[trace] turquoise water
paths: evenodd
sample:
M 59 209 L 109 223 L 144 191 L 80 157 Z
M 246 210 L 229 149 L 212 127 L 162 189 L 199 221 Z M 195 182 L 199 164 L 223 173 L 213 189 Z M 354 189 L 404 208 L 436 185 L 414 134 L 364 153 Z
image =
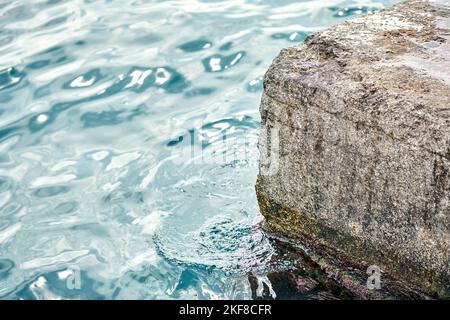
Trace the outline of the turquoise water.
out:
M 301 42 L 308 34 L 362 13 L 368 13 L 388 5 L 393 1 L 290 1 L 239 0 L 235 1 L 190 0 L 164 1 L 75 1 L 4 1 L 0 1 L 0 297 L 8 299 L 191 299 L 251 298 L 249 273 L 263 281 L 268 270 L 282 270 L 285 266 L 278 264 L 277 251 L 259 229 L 260 216 L 254 191 L 258 163 L 257 140 L 259 125 L 258 109 L 264 73 L 281 48 Z

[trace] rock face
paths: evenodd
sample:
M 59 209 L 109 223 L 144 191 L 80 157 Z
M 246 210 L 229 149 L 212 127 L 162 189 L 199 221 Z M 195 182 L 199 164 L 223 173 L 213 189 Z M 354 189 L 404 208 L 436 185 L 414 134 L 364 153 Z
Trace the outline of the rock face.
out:
M 309 37 L 300 46 L 283 49 L 266 74 L 261 106 L 262 130 L 260 141 L 261 164 L 256 189 L 261 210 L 265 218 L 266 230 L 323 253 L 356 264 L 362 268 L 372 265 L 380 266 L 383 273 L 402 280 L 434 297 L 450 297 L 450 0 L 434 1 L 406 1 L 388 10 L 355 19 Z

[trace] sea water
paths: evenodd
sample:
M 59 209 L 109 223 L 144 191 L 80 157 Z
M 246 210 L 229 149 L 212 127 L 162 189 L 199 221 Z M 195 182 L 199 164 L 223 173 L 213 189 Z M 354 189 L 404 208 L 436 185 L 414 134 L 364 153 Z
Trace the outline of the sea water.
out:
M 249 274 L 264 283 L 266 272 L 283 269 L 275 247 L 259 229 L 261 220 L 254 189 L 258 165 L 257 139 L 260 125 L 258 108 L 263 87 L 263 75 L 282 47 L 298 45 L 310 34 L 360 14 L 370 14 L 394 2 L 377 0 L 329 0 L 305 1 L 283 0 L 180 0 L 164 1 L 72 0 L 68 1 L 2 0 L 0 4 L 0 298 L 7 299 L 245 299 L 252 297 Z

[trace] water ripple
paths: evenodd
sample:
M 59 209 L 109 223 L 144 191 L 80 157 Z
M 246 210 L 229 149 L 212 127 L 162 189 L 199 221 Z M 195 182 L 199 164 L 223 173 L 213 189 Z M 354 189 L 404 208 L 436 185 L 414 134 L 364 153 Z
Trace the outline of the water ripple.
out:
M 0 90 L 3 90 L 14 86 L 20 83 L 20 81 L 24 78 L 24 74 L 20 72 L 15 68 L 11 67 L 13 68 L 3 69 L 5 70 L 0 70 Z
M 207 72 L 218 72 L 223 71 L 234 66 L 244 57 L 246 53 L 244 51 L 240 51 L 230 55 L 224 56 L 220 54 L 216 54 L 208 57 L 202 60 L 204 67 Z
M 183 51 L 186 52 L 194 52 L 210 48 L 212 45 L 213 44 L 209 41 L 205 40 L 193 40 L 195 41 L 191 41 L 184 43 L 178 47 Z
M 14 262 L 8 259 L 0 259 L 0 281 L 2 278 L 6 278 L 10 272 L 10 271 L 14 266 L 15 265 Z

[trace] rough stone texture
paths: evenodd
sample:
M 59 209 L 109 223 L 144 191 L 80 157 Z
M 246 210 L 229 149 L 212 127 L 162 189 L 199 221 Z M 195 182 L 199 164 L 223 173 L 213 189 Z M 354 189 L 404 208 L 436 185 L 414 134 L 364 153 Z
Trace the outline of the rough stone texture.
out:
M 450 1 L 435 1 L 407 1 L 377 14 L 360 17 L 309 37 L 300 46 L 283 49 L 266 74 L 261 109 L 263 132 L 278 132 L 280 139 L 278 161 L 276 135 L 260 134 L 260 152 L 272 157 L 271 163 L 262 158 L 256 189 L 261 210 L 266 219 L 265 229 L 361 266 L 377 265 L 388 274 L 401 279 L 435 297 L 450 297 Z M 277 169 L 267 173 L 267 166 Z
M 341 266 L 337 260 L 327 260 L 327 266 L 322 256 L 318 258 L 310 251 L 306 252 L 286 241 L 281 241 L 273 238 L 273 246 L 275 250 L 275 257 L 270 264 L 265 266 L 266 274 L 249 274 L 248 277 L 253 299 L 306 300 L 338 300 L 381 299 L 385 300 L 414 299 L 429 299 L 426 295 L 406 286 L 402 283 L 383 275 L 381 290 L 370 290 L 366 287 L 367 277 L 366 271 L 347 264 Z

